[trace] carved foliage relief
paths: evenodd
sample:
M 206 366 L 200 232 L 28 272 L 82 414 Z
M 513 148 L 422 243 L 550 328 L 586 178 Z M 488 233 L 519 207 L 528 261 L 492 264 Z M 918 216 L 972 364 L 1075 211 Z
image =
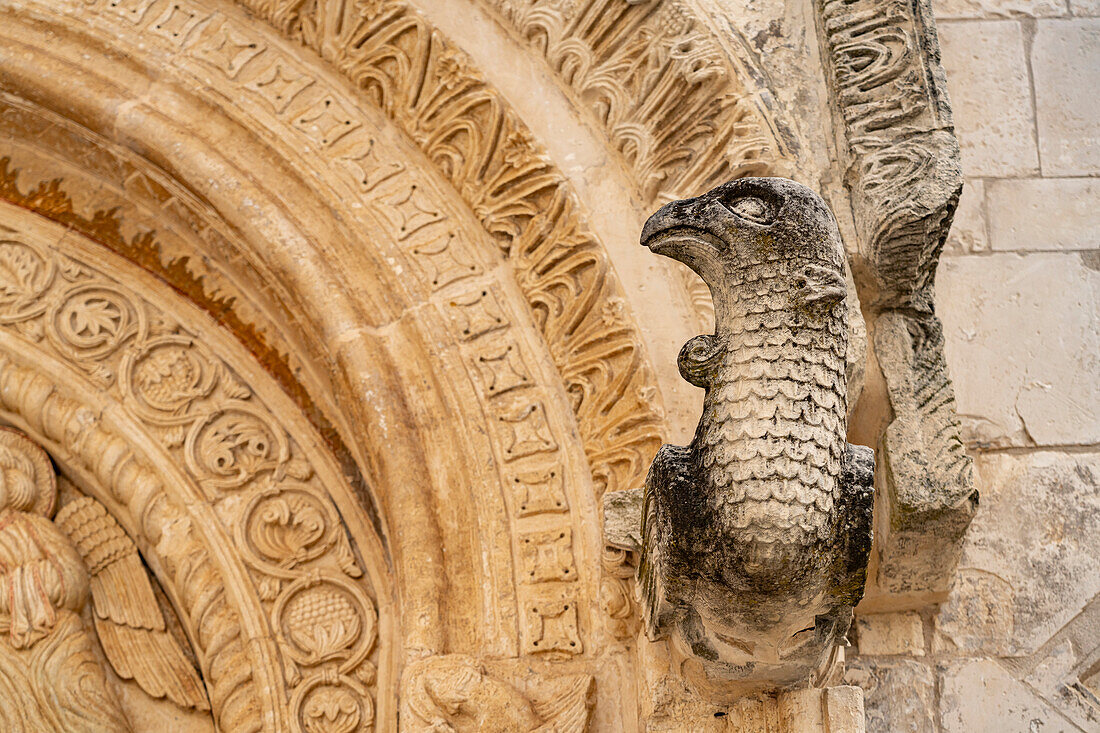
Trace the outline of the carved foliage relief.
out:
M 622 157 L 646 203 L 662 202 L 699 193 L 731 178 L 747 175 L 768 175 L 782 151 L 764 113 L 748 95 L 729 57 L 698 12 L 683 0 L 608 3 L 601 0 L 489 0 L 489 4 L 524 41 L 541 53 L 561 81 L 604 126 L 610 144 Z
M 263 662 L 241 648 L 239 612 L 225 596 L 228 578 L 219 578 L 200 539 L 187 540 L 166 567 L 185 604 L 180 617 L 197 626 L 195 637 L 216 714 L 224 730 L 257 730 L 262 720 L 240 698 L 239 685 L 276 675 L 283 678 L 294 728 L 307 731 L 348 731 L 369 728 L 374 718 L 373 698 L 376 679 L 378 620 L 375 604 L 343 525 L 310 458 L 271 409 L 213 349 L 208 335 L 186 326 L 118 280 L 97 262 L 61 253 L 42 238 L 0 224 L 0 327 L 52 360 L 82 371 L 92 389 L 108 394 L 173 463 L 184 468 L 196 501 L 210 506 L 244 562 L 274 642 L 266 671 L 256 667 Z M 5 358 L 0 368 L 5 407 L 34 422 L 26 413 L 41 401 L 42 380 Z M 118 500 L 148 522 L 173 500 L 151 485 Z M 116 439 L 95 447 L 84 436 L 80 445 L 105 451 L 108 459 L 136 465 Z M 70 426 L 49 437 L 60 442 L 78 439 Z M 74 404 L 62 412 L 95 423 Z M 150 469 L 141 475 L 155 483 Z M 225 656 L 236 645 L 236 658 Z M 65 399 L 51 392 L 54 403 Z
M 246 3 L 288 36 L 298 40 L 332 63 L 408 134 L 461 195 L 510 265 L 572 402 L 598 492 L 637 484 L 659 442 L 662 417 L 652 376 L 602 245 L 588 228 L 576 196 L 515 113 L 481 76 L 466 56 L 405 3 L 386 0 L 365 5 L 337 0 L 305 3 L 257 2 Z M 416 248 L 436 288 L 468 271 L 470 263 L 448 262 L 446 237 Z M 395 173 L 393 167 L 373 162 L 369 144 L 361 143 L 341 156 L 366 191 Z M 417 207 L 415 191 L 396 195 L 390 204 L 407 212 L 392 223 L 401 234 L 410 234 L 434 222 L 430 211 Z M 297 116 L 321 115 L 314 127 L 326 146 L 335 144 L 337 132 L 350 138 L 355 124 L 333 106 Z

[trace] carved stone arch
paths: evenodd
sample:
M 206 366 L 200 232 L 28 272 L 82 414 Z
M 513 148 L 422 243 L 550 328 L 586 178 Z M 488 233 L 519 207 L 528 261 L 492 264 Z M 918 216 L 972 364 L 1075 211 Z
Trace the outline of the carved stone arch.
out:
M 44 2 L 4 25 L 12 53 L 0 62 L 5 132 L 12 150 L 3 173 L 3 197 L 71 227 L 167 280 L 246 342 L 326 437 L 365 475 L 363 506 L 376 509 L 379 535 L 392 563 L 402 636 L 395 654 L 463 652 L 507 658 L 571 657 L 602 649 L 610 638 L 601 617 L 600 537 L 595 523 L 597 491 L 637 480 L 663 429 L 656 391 L 619 286 L 597 239 L 587 230 L 575 198 L 513 116 L 497 111 L 513 144 L 496 147 L 478 170 L 501 178 L 496 187 L 473 188 L 449 179 L 445 151 L 433 160 L 325 70 L 305 51 L 291 52 L 230 7 L 188 14 L 187 5 L 146 2 L 72 6 L 70 13 L 92 13 L 98 22 L 75 28 L 64 7 Z M 287 106 L 262 82 L 291 82 L 293 68 L 306 108 Z M 344 115 L 352 132 L 330 141 L 313 113 Z M 219 53 L 227 44 L 259 67 L 243 71 Z M 199 139 L 178 120 L 202 118 L 215 139 Z M 75 61 L 93 53 L 103 62 L 92 66 Z
M 362 521 L 358 500 L 325 443 L 240 345 L 167 287 L 88 240 L 34 214 L 2 204 L 0 258 L 4 260 L 7 286 L 0 331 L 0 416 L 46 448 L 69 476 L 110 511 L 138 546 L 174 606 L 197 655 L 218 728 L 225 731 L 308 730 L 317 707 L 333 699 L 358 701 L 348 715 L 368 723 L 392 719 L 398 627 L 390 563 L 373 527 Z M 378 688 L 390 690 L 374 704 Z
M 680 132 L 663 128 L 669 96 L 649 110 L 619 88 L 593 97 L 592 76 L 572 72 L 561 47 L 584 47 L 592 73 L 619 73 L 621 57 L 603 54 L 575 25 L 531 31 L 533 20 L 496 8 L 545 58 L 565 89 L 567 104 L 594 120 L 633 192 L 616 227 L 590 215 L 558 160 L 485 73 L 432 23 L 436 11 L 392 2 L 367 3 L 362 18 L 347 14 L 355 2 L 235 3 L 212 0 L 31 0 L 0 23 L 0 133 L 5 139 L 0 196 L 70 227 L 171 284 L 244 343 L 324 438 L 355 489 L 359 510 L 340 513 L 376 533 L 393 582 L 394 671 L 424 655 L 454 653 L 498 660 L 500 675 L 562 659 L 580 673 L 597 669 L 612 705 L 629 710 L 635 693 L 598 655 L 620 653 L 633 630 L 626 584 L 602 576 L 597 500 L 601 491 L 637 486 L 668 424 L 660 399 L 686 390 L 673 369 L 668 381 L 652 373 L 631 311 L 644 296 L 619 286 L 614 248 L 634 247 L 643 211 L 657 200 L 691 194 L 721 176 L 780 171 L 785 150 L 761 89 L 751 90 L 736 55 L 706 29 L 706 14 L 676 3 L 677 24 L 663 24 L 650 7 L 626 5 L 609 22 L 616 37 L 643 25 L 664 57 L 648 84 L 664 89 L 683 76 L 699 127 L 676 141 L 677 155 L 657 155 Z M 702 156 L 708 125 L 729 137 Z M 378 721 L 393 724 L 392 696 L 379 701 Z M 605 559 L 612 573 L 631 574 L 619 556 Z M 684 338 L 670 328 L 664 332 L 673 355 Z

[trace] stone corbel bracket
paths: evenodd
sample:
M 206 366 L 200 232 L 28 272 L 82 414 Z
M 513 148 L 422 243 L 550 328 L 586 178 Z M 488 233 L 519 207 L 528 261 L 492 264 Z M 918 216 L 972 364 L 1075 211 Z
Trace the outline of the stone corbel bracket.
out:
M 893 606 L 935 601 L 944 594 L 959 556 L 962 537 L 978 505 L 970 458 L 965 454 L 944 354 L 942 326 L 934 311 L 933 283 L 938 260 L 962 190 L 959 148 L 954 130 L 931 6 L 929 0 L 815 0 L 819 35 L 836 124 L 837 146 L 851 198 L 858 250 L 854 265 L 871 328 L 874 353 L 884 378 L 893 418 L 879 439 L 880 504 L 877 521 L 877 574 L 870 580 L 868 594 L 884 595 Z
M 652 641 L 667 640 L 673 664 L 696 695 L 718 702 L 798 688 L 826 686 L 843 648 L 854 608 L 863 595 L 872 532 L 873 450 L 846 444 L 848 320 L 841 239 L 833 216 L 819 196 L 803 185 L 782 178 L 741 178 L 699 196 L 665 205 L 647 221 L 640 240 L 652 253 L 677 260 L 695 271 L 710 289 L 715 305 L 715 331 L 689 340 L 677 358 L 681 377 L 704 391 L 703 411 L 689 446 L 663 445 L 653 461 L 643 491 L 604 494 L 605 541 L 638 556 L 637 579 L 646 636 Z

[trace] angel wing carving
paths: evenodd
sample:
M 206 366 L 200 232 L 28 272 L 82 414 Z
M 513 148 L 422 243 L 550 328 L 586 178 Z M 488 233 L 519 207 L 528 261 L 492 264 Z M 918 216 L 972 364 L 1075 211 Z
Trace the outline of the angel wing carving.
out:
M 201 678 L 166 626 L 164 618 L 135 545 L 102 504 L 90 497 L 81 497 L 60 508 L 54 521 L 69 537 L 80 553 L 89 572 L 96 631 L 107 659 L 120 677 L 133 680 L 151 697 L 168 699 L 178 705 L 205 711 L 209 705 Z
M 545 723 L 532 733 L 568 733 L 586 730 L 591 710 L 595 684 L 594 679 L 589 675 L 580 674 L 567 676 L 552 681 L 543 688 L 543 697 L 531 700 L 536 712 Z

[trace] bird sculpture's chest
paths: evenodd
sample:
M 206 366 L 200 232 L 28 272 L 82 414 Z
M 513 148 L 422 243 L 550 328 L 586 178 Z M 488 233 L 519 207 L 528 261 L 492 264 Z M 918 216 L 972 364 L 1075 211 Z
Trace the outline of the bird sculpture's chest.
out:
M 812 309 L 800 307 L 792 295 L 798 262 L 779 261 L 746 268 L 732 277 L 725 295 L 727 317 L 718 329 L 715 361 L 693 447 L 707 506 L 724 530 L 745 533 L 760 541 L 808 544 L 831 530 L 839 470 L 844 448 L 846 331 L 843 305 Z

